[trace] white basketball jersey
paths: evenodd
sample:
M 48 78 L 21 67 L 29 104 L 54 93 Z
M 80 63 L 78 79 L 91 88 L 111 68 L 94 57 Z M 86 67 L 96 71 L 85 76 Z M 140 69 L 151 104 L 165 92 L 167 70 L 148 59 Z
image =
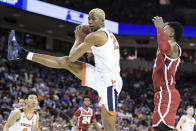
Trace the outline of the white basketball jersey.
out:
M 92 51 L 93 55 L 94 53 L 95 65 L 96 71 L 100 73 L 100 74 L 114 76 L 119 75 L 120 71 L 120 65 L 119 63 L 120 59 L 119 46 L 118 42 L 113 34 L 109 32 L 106 28 L 102 28 L 97 31 L 103 31 L 107 34 L 108 38 L 107 42 L 102 46 L 98 47 L 99 46 L 93 46 L 91 47 Z
M 88 111 L 87 111 L 82 107 L 78 108 L 80 109 L 81 113 L 79 117 L 78 118 L 78 122 L 77 123 L 78 127 L 79 127 L 84 124 L 87 125 L 85 124 L 90 124 L 93 114 L 93 112 L 92 108 L 89 107 Z
M 187 115 L 186 118 L 186 120 L 184 124 L 182 126 L 182 131 L 194 131 L 195 118 L 194 120 L 194 118 L 190 119 Z
M 13 126 L 9 128 L 9 131 L 33 131 L 33 126 L 36 124 L 37 114 L 35 111 L 32 118 L 28 118 L 25 113 L 23 109 L 23 108 L 18 109 L 21 111 L 21 116 L 20 120 L 16 121 Z

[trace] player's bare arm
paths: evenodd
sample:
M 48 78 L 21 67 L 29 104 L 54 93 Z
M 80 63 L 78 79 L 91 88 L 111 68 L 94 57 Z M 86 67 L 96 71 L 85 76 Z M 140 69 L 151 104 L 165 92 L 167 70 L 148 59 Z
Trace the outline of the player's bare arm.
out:
M 155 26 L 157 29 L 157 35 L 158 45 L 161 52 L 167 55 L 171 58 L 177 58 L 178 56 L 178 48 L 174 42 L 169 42 L 170 40 L 169 41 L 166 35 L 165 36 L 164 30 L 163 28 L 167 26 L 167 23 L 164 23 L 162 17 L 159 17 L 157 16 L 153 18 L 152 21 L 153 21 Z
M 95 127 L 98 131 L 102 131 L 102 130 L 98 125 L 96 119 L 92 119 L 93 124 L 94 122 Z
M 70 121 L 71 125 L 74 129 L 74 131 L 79 131 L 77 127 L 74 123 L 78 118 L 78 117 L 74 115 L 72 119 Z
M 74 115 L 72 119 L 71 118 L 70 122 L 72 126 L 76 124 L 73 123 L 78 119 L 78 117 Z
M 39 113 L 37 111 L 37 118 L 36 123 L 33 128 L 33 131 L 40 131 L 39 126 Z
M 186 121 L 186 117 L 183 115 L 180 119 L 176 127 L 176 129 L 177 131 L 181 131 L 181 127 Z
M 9 131 L 9 129 L 16 121 L 20 119 L 21 115 L 21 114 L 20 110 L 15 110 L 11 115 L 5 125 L 3 131 Z
M 196 113 L 195 112 L 194 117 L 196 119 Z M 195 121 L 194 125 L 196 125 L 196 120 Z
M 98 31 L 91 33 L 85 37 L 84 42 L 83 42 L 80 44 L 79 44 L 82 38 L 80 38 L 80 34 L 82 33 L 81 28 L 76 28 L 75 35 L 76 35 L 76 39 L 74 45 L 71 50 L 69 56 L 69 60 L 72 62 L 74 62 L 90 49 L 93 45 L 98 46 L 102 46 L 107 40 L 107 35 L 106 33 L 102 31 Z

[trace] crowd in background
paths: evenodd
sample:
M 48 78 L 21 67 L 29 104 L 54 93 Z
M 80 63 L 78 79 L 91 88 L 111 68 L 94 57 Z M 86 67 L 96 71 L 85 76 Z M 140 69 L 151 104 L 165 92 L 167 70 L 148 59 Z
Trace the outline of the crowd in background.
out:
M 107 13 L 106 15 L 107 19 L 113 20 L 121 23 L 140 24 L 152 24 L 151 18 L 152 18 L 157 15 L 159 15 L 168 20 L 176 20 L 180 22 L 184 25 L 188 24 L 190 26 L 195 26 L 194 22 L 190 23 L 194 25 L 190 25 L 189 21 L 185 22 L 185 18 L 183 14 L 179 14 L 178 10 L 179 8 L 184 9 L 184 8 L 195 9 L 196 7 L 196 1 L 194 0 L 147 0 L 149 1 L 143 0 L 114 0 L 116 1 L 110 0 L 98 0 L 94 1 L 90 0 L 84 0 L 86 1 L 80 0 L 40 0 L 42 1 L 50 3 L 68 8 L 87 13 L 93 8 L 101 7 Z
M 39 104 L 38 109 L 40 113 L 40 129 L 47 131 L 62 131 L 71 129 L 69 121 L 73 114 L 82 104 L 82 98 L 85 94 L 91 97 L 91 106 L 96 113 L 96 117 L 99 124 L 101 127 L 100 111 L 97 106 L 98 99 L 97 92 L 87 87 L 81 87 L 81 82 L 69 72 L 65 70 L 59 70 L 45 67 L 41 65 L 25 60 L 21 60 L 10 62 L 6 61 L 7 53 L 7 41 L 4 35 L 0 40 L 0 111 L 0 130 L 2 129 L 3 125 L 7 119 L 10 112 L 16 105 L 18 98 L 23 96 L 30 90 L 36 91 L 38 94 Z M 121 75 L 123 79 L 123 89 L 119 97 L 118 107 L 117 126 L 117 131 L 150 131 L 151 129 L 152 112 L 154 107 L 153 102 L 153 94 L 154 96 L 152 81 L 152 69 L 146 69 L 136 68 L 138 69 L 121 68 Z M 179 91 L 181 95 L 181 103 L 176 116 L 176 123 L 180 117 L 184 113 L 186 105 L 192 105 L 196 108 L 196 72 L 188 73 L 178 71 L 176 78 L 177 83 L 176 87 Z M 86 57 L 82 57 L 83 61 L 87 61 Z M 90 130 L 94 130 L 93 125 Z M 92 60 L 88 61 L 92 63 Z

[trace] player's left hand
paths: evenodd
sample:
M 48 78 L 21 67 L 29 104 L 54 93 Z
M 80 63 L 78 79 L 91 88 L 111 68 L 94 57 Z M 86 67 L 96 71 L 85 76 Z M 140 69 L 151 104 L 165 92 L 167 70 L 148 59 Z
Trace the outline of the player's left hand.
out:
M 162 17 L 157 16 L 153 18 L 152 21 L 153 21 L 156 28 L 160 27 L 163 28 L 165 24 L 163 21 Z
M 84 38 L 85 38 L 87 34 L 86 35 L 83 31 L 82 33 L 82 26 L 80 25 L 78 26 L 76 26 L 76 28 L 74 32 L 75 32 L 75 39 L 78 40 L 84 40 Z

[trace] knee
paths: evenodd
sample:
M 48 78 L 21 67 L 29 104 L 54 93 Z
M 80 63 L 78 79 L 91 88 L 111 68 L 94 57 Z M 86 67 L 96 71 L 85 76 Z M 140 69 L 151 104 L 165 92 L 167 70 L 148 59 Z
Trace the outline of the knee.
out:
M 61 68 L 66 68 L 66 69 L 70 67 L 71 63 L 69 60 L 70 59 L 66 56 L 62 57 L 59 57 L 58 59 L 58 63 Z
M 105 131 L 116 131 L 115 128 L 115 122 L 110 120 L 106 118 L 102 120 L 104 121 L 103 122 Z
M 114 130 L 111 131 L 115 131 L 115 123 L 111 122 L 109 122 L 108 125 L 109 128 Z

